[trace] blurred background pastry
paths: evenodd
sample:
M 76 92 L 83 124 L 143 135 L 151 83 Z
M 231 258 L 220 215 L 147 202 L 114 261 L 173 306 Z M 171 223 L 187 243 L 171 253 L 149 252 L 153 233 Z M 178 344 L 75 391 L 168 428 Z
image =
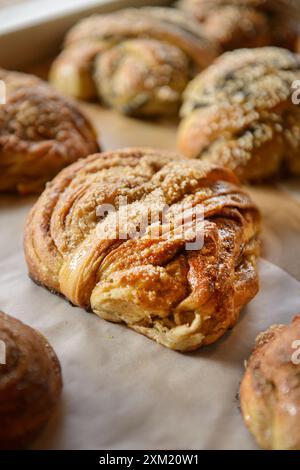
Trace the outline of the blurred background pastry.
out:
M 60 364 L 54 351 L 45 338 L 38 332 L 14 318 L 0 312 L 0 337 L 4 359 L 2 358 L 0 366 L 0 449 L 20 449 L 26 447 L 46 423 L 52 414 L 61 394 L 62 382 Z
M 300 2 L 297 0 L 180 0 L 177 4 L 178 8 L 191 14 L 200 22 L 205 32 L 209 37 L 217 42 L 223 51 L 246 47 L 248 48 L 275 45 L 274 46 L 286 47 L 294 50 L 300 15 Z
M 240 399 L 243 416 L 246 424 L 262 448 L 271 450 L 300 450 L 300 323 L 300 316 L 296 316 L 290 325 L 275 325 L 265 332 L 258 336 L 254 351 L 248 362 L 246 371 L 240 389 Z
M 176 9 L 153 7 L 146 7 L 138 9 L 126 9 L 113 13 L 93 16 L 81 21 L 71 29 L 66 38 L 63 51 L 53 64 L 50 74 L 50 80 L 60 91 L 80 99 L 93 99 L 98 96 L 100 100 L 126 114 L 138 116 L 147 116 L 171 114 L 176 113 L 181 102 L 181 95 L 189 80 L 198 72 L 211 63 L 219 52 L 213 40 L 208 40 L 196 21 L 188 15 Z
M 91 125 L 75 104 L 68 101 L 57 93 L 51 86 L 34 76 L 14 72 L 10 72 L 0 69 L 0 78 L 6 85 L 6 103 L 0 106 L 0 192 L 16 192 L 23 194 L 41 192 L 46 182 L 51 179 L 64 167 L 77 160 L 99 150 L 96 135 Z
M 25 253 L 31 279 L 53 291 L 61 293 L 74 304 L 92 311 L 106 320 L 122 323 L 171 349 L 186 351 L 214 342 L 236 323 L 241 309 L 256 295 L 258 288 L 257 260 L 259 253 L 258 237 L 260 222 L 258 210 L 231 171 L 196 160 L 184 160 L 169 152 L 146 149 L 127 149 L 94 155 L 74 164 L 61 172 L 47 187 L 28 217 L 25 232 Z M 146 222 L 146 230 L 139 232 L 139 236 L 119 235 L 123 227 L 143 227 Z M 99 209 L 108 205 L 116 209 L 108 215 L 100 214 Z M 200 228 L 197 224 L 196 212 L 201 210 Z M 119 197 L 127 202 L 125 213 Z
M 270 48 L 243 49 L 225 53 L 190 83 L 184 94 L 184 102 L 181 112 L 183 119 L 178 130 L 178 147 L 188 157 L 222 164 L 233 170 L 242 180 L 255 181 L 271 178 L 279 174 L 289 174 L 300 175 L 300 109 L 295 100 L 299 94 L 299 83 L 297 88 L 297 82 L 300 78 L 300 56 L 281 48 L 268 47 Z

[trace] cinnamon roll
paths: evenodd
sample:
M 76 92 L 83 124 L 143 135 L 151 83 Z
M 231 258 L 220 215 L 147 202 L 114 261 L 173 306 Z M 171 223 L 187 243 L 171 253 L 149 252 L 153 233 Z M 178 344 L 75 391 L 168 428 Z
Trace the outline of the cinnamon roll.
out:
M 30 275 L 35 282 L 63 295 L 75 305 L 82 307 L 109 321 L 121 323 L 169 348 L 181 351 L 192 350 L 215 341 L 237 322 L 241 308 L 254 297 L 258 289 L 257 261 L 259 249 L 259 213 L 249 196 L 241 187 L 233 173 L 220 167 L 194 160 L 183 160 L 172 153 L 148 149 L 127 149 L 91 156 L 64 169 L 48 186 L 31 211 L 25 228 L 25 253 Z
M 50 80 L 61 91 L 81 99 L 92 99 L 98 96 L 103 102 L 125 114 L 140 116 L 148 116 L 168 114 L 177 112 L 181 101 L 181 95 L 190 78 L 209 64 L 216 56 L 218 51 L 214 42 L 207 39 L 194 19 L 183 12 L 173 9 L 153 7 L 146 7 L 138 9 L 127 9 L 108 14 L 95 15 L 81 21 L 71 29 L 66 38 L 63 51 L 53 64 L 50 74 Z
M 80 158 L 95 152 L 99 149 L 95 132 L 91 125 L 76 106 L 59 95 L 54 89 L 38 78 L 33 76 L 15 72 L 10 72 L 0 69 L 0 79 L 5 84 L 6 102 L 0 105 L 0 191 L 16 192 L 23 194 L 41 192 L 46 182 L 51 179 L 64 167 Z
M 253 181 L 268 179 L 279 174 L 289 174 L 300 175 L 300 114 L 299 101 L 300 57 L 292 52 L 278 48 L 261 48 L 257 49 L 243 49 L 226 53 L 216 60 L 211 66 L 192 81 L 185 91 L 184 102 L 181 112 L 183 118 L 178 133 L 178 147 L 186 156 L 216 163 L 229 167 L 243 180 Z
M 0 377 L 0 449 L 19 449 L 27 446 L 49 419 L 60 397 L 62 386 L 62 381 L 60 365 L 55 353 L 45 338 L 38 332 L 14 318 L 0 312 L 0 346 L 1 350 Z
M 300 450 L 300 323 L 300 316 L 296 316 L 290 325 L 275 325 L 265 332 L 258 336 L 253 354 L 248 362 L 247 368 L 240 389 L 240 397 L 241 407 L 245 422 L 261 447 L 265 449 L 280 450 Z

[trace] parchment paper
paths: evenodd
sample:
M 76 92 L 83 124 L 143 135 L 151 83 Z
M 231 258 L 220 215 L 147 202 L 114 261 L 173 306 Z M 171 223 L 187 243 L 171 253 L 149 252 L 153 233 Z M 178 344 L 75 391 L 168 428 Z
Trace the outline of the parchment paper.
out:
M 238 405 L 237 393 L 244 369 L 244 360 L 249 357 L 256 335 L 274 323 L 290 321 L 300 310 L 300 243 L 300 205 L 294 194 L 300 194 L 297 183 L 291 190 L 280 187 L 257 187 L 249 190 L 264 214 L 262 254 L 264 258 L 260 264 L 261 286 L 260 293 L 244 310 L 237 326 L 214 345 L 189 354 L 183 354 L 171 351 L 122 326 L 109 323 L 70 305 L 63 299 L 37 286 L 28 279 L 22 248 L 24 218 L 35 199 L 0 196 L 0 309 L 24 321 L 44 333 L 55 349 L 61 361 L 64 380 L 64 389 L 61 404 L 50 423 L 32 446 L 36 449 L 256 449 L 256 444 L 243 424 Z M 89 114 L 100 134 L 103 148 L 112 148 L 131 145 L 141 145 L 175 149 L 176 123 L 154 123 L 128 119 L 94 105 L 83 105 L 84 110 Z

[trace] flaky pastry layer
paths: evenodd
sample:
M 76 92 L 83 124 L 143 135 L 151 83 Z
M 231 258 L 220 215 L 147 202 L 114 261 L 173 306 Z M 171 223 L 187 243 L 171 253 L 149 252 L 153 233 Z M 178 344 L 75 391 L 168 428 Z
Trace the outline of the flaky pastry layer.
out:
M 271 48 L 243 49 L 225 53 L 190 83 L 185 92 L 184 103 L 181 112 L 183 119 L 178 130 L 178 147 L 187 157 L 218 163 L 230 168 L 243 180 L 254 181 L 271 178 L 275 175 L 286 173 L 300 175 L 300 112 L 298 102 L 297 82 L 300 78 L 300 57 L 284 49 L 269 47 Z
M 223 51 L 249 47 L 276 46 L 285 47 L 294 50 L 295 46 L 295 42 L 298 34 L 298 26 L 300 15 L 300 5 L 298 0 L 179 0 L 177 6 L 184 11 L 194 16 L 201 24 L 208 37 L 216 41 Z
M 290 325 L 274 325 L 268 330 L 258 336 L 253 354 L 250 358 L 240 389 L 240 398 L 242 411 L 246 425 L 253 434 L 260 446 L 265 449 L 280 450 L 300 450 L 300 320 L 300 316 L 296 316 Z
M 0 339 L 5 346 L 5 364 L 0 364 L 0 450 L 20 449 L 28 445 L 51 416 L 61 394 L 62 385 L 61 368 L 55 353 L 45 338 L 38 332 L 19 321 L 5 314 L 0 311 Z
M 96 135 L 91 125 L 76 106 L 62 97 L 51 87 L 36 77 L 15 72 L 10 72 L 0 69 L 0 79 L 4 82 L 6 89 L 6 103 L 0 106 L 0 191 L 17 192 L 23 194 L 41 192 L 46 182 L 51 179 L 64 167 L 80 158 L 84 157 L 99 150 Z
M 213 41 L 208 40 L 192 17 L 176 9 L 153 7 L 138 8 L 127 9 L 108 14 L 95 15 L 81 21 L 71 29 L 66 38 L 63 51 L 53 64 L 50 75 L 51 80 L 57 88 L 67 94 L 83 99 L 92 99 L 98 96 L 100 100 L 126 114 L 140 116 L 148 116 L 178 113 L 182 93 L 189 80 L 200 70 L 207 66 L 216 57 L 218 50 Z
M 47 188 L 31 211 L 27 221 L 25 235 L 25 253 L 30 275 L 35 281 L 58 293 L 62 294 L 74 304 L 92 311 L 107 320 L 122 323 L 172 349 L 183 351 L 192 350 L 215 341 L 236 323 L 241 309 L 258 291 L 257 269 L 259 220 L 258 210 L 231 172 L 216 166 L 193 160 L 182 160 L 176 154 L 150 149 L 127 149 L 92 156 L 63 170 Z M 204 211 L 203 231 L 204 247 L 186 244 L 194 239 L 189 233 L 177 237 L 176 218 L 183 208 L 186 214 L 202 206 Z M 120 197 L 125 198 L 127 203 L 126 223 L 133 228 L 141 217 L 146 219 L 150 228 L 161 227 L 155 236 L 149 236 L 149 231 L 122 239 L 114 231 L 115 215 L 121 215 Z M 115 213 L 99 214 L 98 208 L 110 203 L 115 209 Z M 162 219 L 163 207 L 169 206 L 168 224 Z M 149 213 L 158 213 L 158 219 L 149 219 Z M 118 225 L 124 226 L 122 217 Z M 195 223 L 191 217 L 190 227 Z

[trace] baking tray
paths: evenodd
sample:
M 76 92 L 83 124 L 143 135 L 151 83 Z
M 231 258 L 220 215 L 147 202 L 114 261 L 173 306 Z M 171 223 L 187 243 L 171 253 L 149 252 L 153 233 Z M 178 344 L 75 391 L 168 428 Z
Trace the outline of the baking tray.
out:
M 103 13 L 126 7 L 135 7 L 149 5 L 166 5 L 171 3 L 171 0 L 50 0 L 23 0 L 23 2 L 19 2 L 0 8 L 0 66 L 8 68 L 13 68 L 17 69 L 30 63 L 40 61 L 57 52 L 60 46 L 66 31 L 76 22 L 81 18 L 96 13 Z

